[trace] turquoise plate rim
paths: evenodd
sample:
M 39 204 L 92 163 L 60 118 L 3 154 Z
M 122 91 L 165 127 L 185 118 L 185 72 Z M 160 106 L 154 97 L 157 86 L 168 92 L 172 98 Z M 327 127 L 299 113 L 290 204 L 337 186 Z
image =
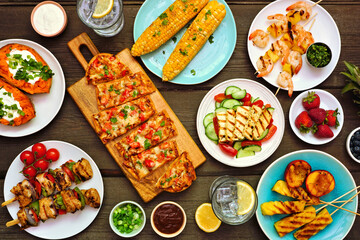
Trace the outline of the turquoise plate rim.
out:
M 292 161 L 298 159 L 306 160 L 311 166 L 313 170 L 323 169 L 328 171 L 334 176 L 336 184 L 334 190 L 320 199 L 328 202 L 356 187 L 356 184 L 349 170 L 337 159 L 331 155 L 321 151 L 310 149 L 305 149 L 289 153 L 275 160 L 265 171 L 259 181 L 256 192 L 258 196 L 258 200 L 259 204 L 256 213 L 257 220 L 264 234 L 270 239 L 280 239 L 295 240 L 293 234 L 296 230 L 288 234 L 283 237 L 279 237 L 273 225 L 278 220 L 284 217 L 286 215 L 262 216 L 260 206 L 263 202 L 280 200 L 283 201 L 290 200 L 292 199 L 270 191 L 275 182 L 280 179 L 284 179 L 283 176 L 286 166 Z M 311 238 L 312 240 L 329 239 L 343 239 L 350 231 L 355 221 L 355 215 L 341 210 L 332 216 L 334 221 L 323 230 Z M 354 200 L 343 207 L 353 211 L 356 211 L 358 207 L 358 196 L 353 199 Z M 341 200 L 349 199 L 356 192 L 352 192 Z M 335 208 L 328 206 L 329 213 L 333 212 Z M 336 171 L 331 167 L 337 167 Z M 322 159 L 327 161 L 316 161 Z M 344 181 L 348 187 L 345 188 Z M 319 158 L 314 158 L 315 155 Z M 335 236 L 332 234 L 338 234 Z
M 220 72 L 226 65 L 230 59 L 236 47 L 237 35 L 236 23 L 234 17 L 230 8 L 224 0 L 216 0 L 224 4 L 227 12 L 223 21 L 214 33 L 216 35 L 218 31 L 223 23 L 225 22 L 233 29 L 223 31 L 229 41 L 229 47 L 225 57 L 216 65 L 208 65 L 205 73 L 201 77 L 197 77 L 198 73 L 195 68 L 191 67 L 193 62 L 197 60 L 197 58 L 204 50 L 207 51 L 208 45 L 208 41 L 200 51 L 184 70 L 171 81 L 168 82 L 183 85 L 190 85 L 199 84 L 209 80 Z M 168 57 L 176 45 L 171 39 L 154 52 L 141 56 L 140 57 L 147 68 L 154 74 L 161 78 L 162 76 L 162 69 L 153 64 L 150 60 L 151 57 L 157 57 L 156 61 L 165 55 L 162 53 L 164 47 L 171 51 L 167 53 Z M 147 16 L 148 8 L 152 8 L 159 5 L 158 3 L 152 3 L 160 0 L 146 0 L 139 9 L 135 18 L 133 32 L 134 42 L 138 38 L 145 29 L 150 25 L 152 21 L 147 23 L 146 25 L 140 23 Z M 217 53 L 223 51 L 222 46 L 223 44 L 220 40 L 219 43 L 210 47 L 217 49 Z M 184 32 L 185 27 L 175 35 L 179 41 Z M 159 7 L 159 16 L 170 4 L 163 8 Z M 194 68 L 196 72 L 194 77 L 190 72 Z M 215 37 L 215 42 L 216 44 L 216 36 Z M 164 62 L 161 67 L 166 63 Z M 199 60 L 204 60 L 204 58 Z M 202 65 L 207 65 L 206 63 Z

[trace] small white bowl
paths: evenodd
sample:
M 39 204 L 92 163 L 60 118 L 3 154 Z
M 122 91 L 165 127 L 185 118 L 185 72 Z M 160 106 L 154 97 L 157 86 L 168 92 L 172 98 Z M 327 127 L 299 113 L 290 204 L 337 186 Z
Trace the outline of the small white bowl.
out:
M 146 221 L 146 217 L 144 209 L 137 203 L 133 201 L 122 201 L 115 206 L 110 213 L 109 218 L 109 222 L 112 230 L 118 235 L 125 238 L 130 238 L 135 236 L 139 234 L 143 229 L 145 225 Z M 142 219 L 142 224 L 139 229 L 134 230 L 130 233 L 122 233 L 114 226 L 113 219 L 113 214 L 115 210 L 116 209 L 121 206 L 128 204 L 130 204 L 129 203 L 139 207 L 143 214 Z
M 164 201 L 156 206 L 153 210 L 150 219 L 152 228 L 158 235 L 164 238 L 171 238 L 175 237 L 181 233 L 185 227 L 187 220 L 186 215 L 184 210 L 178 203 L 171 201 Z M 154 214 L 157 209 L 162 205 L 164 205 L 165 204 L 172 204 L 178 207 L 179 207 L 182 212 L 184 217 L 184 221 L 182 225 L 178 231 L 174 233 L 170 234 L 163 233 L 158 230 L 155 226 L 153 219 Z
M 346 148 L 349 155 L 353 160 L 359 163 L 360 163 L 360 160 L 359 160 L 353 156 L 352 152 L 351 154 L 350 146 L 350 142 L 351 138 L 354 134 L 356 132 L 359 130 L 360 130 L 360 127 L 356 128 L 348 135 L 346 143 Z

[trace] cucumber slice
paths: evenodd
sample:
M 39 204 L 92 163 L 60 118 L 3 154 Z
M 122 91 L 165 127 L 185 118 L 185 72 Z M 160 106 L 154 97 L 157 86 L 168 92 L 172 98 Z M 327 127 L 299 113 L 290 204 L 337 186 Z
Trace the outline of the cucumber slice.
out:
M 219 108 L 221 105 L 221 103 L 217 102 L 216 100 L 215 103 L 215 108 Z
M 240 102 L 240 105 L 237 105 L 233 106 L 233 110 L 235 110 L 236 111 L 238 107 L 243 105 L 243 102 Z
M 237 154 L 236 157 L 236 158 L 240 158 L 244 157 L 253 156 L 255 155 L 255 152 L 253 151 L 248 151 L 243 149 L 239 149 Z
M 224 107 L 220 107 L 216 109 L 215 108 L 215 113 L 222 112 L 226 112 L 228 109 Z
M 260 99 L 260 97 L 254 98 L 252 96 L 251 103 L 253 103 Z
M 243 89 L 237 92 L 232 93 L 232 97 L 235 99 L 243 99 L 246 95 L 246 91 L 247 90 Z
M 238 87 L 234 86 L 231 86 L 227 87 L 225 91 L 225 95 L 231 95 L 236 92 L 240 91 L 242 90 Z
M 264 139 L 262 138 L 266 138 L 264 137 L 269 133 L 269 129 L 267 129 L 258 137 L 260 138 L 253 138 L 258 141 Z
M 275 109 L 272 107 L 267 108 L 267 110 L 271 113 L 272 115 Z
M 212 122 L 208 124 L 205 129 L 205 134 L 210 140 L 214 141 L 218 141 L 218 137 L 215 131 L 214 127 L 214 123 Z
M 209 113 L 204 117 L 203 122 L 204 127 L 206 127 L 209 123 L 213 122 L 214 115 L 213 113 Z
M 238 141 L 234 143 L 233 148 L 237 150 L 238 152 L 241 148 L 241 141 Z
M 240 102 L 238 100 L 232 99 L 225 99 L 222 103 L 222 105 L 221 106 L 225 108 L 231 109 L 236 105 L 240 105 Z
M 244 147 L 243 150 L 249 151 L 260 152 L 261 150 L 261 146 L 255 145 L 251 145 Z

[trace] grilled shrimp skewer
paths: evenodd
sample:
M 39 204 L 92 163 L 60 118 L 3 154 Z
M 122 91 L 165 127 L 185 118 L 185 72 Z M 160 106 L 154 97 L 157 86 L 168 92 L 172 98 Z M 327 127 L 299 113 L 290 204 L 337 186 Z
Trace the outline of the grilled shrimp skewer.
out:
M 37 226 L 40 220 L 45 221 L 50 218 L 54 219 L 59 215 L 65 214 L 69 212 L 73 213 L 77 211 L 77 210 L 81 210 L 87 205 L 94 208 L 99 208 L 101 200 L 99 194 L 97 190 L 93 188 L 86 190 L 81 190 L 76 187 L 73 189 L 64 190 L 59 193 L 51 197 L 46 197 L 32 203 L 28 207 L 20 209 L 17 214 L 18 219 L 13 220 L 6 223 L 6 226 L 9 227 L 20 223 L 22 230 L 29 227 L 33 226 Z
M 51 195 L 56 192 L 64 190 L 72 185 L 72 181 L 77 184 L 90 179 L 93 175 L 92 169 L 90 164 L 88 160 L 83 158 L 77 162 L 72 162 L 68 161 L 59 168 L 53 170 L 49 168 L 48 172 L 41 173 L 37 174 L 34 180 L 28 180 L 26 179 L 19 183 L 10 190 L 15 196 L 15 197 L 7 201 L 3 202 L 1 206 L 5 206 L 17 200 L 18 200 L 20 207 L 24 207 L 28 205 L 32 202 L 38 199 L 42 196 L 46 197 Z

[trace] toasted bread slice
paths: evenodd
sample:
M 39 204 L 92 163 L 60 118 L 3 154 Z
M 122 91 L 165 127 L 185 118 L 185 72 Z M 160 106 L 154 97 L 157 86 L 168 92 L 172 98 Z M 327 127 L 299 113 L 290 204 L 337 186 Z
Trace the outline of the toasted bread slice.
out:
M 218 120 L 219 128 L 219 143 L 225 143 L 226 141 L 226 112 L 217 112 L 216 115 Z
M 300 212 L 304 210 L 306 202 L 304 201 L 269 201 L 271 202 L 266 202 L 262 204 L 261 205 L 261 211 L 263 215 L 269 215 L 284 214 L 288 214 Z
M 236 121 L 235 125 L 234 134 L 235 135 L 237 139 L 241 140 L 244 139 L 244 132 L 245 126 L 249 117 L 250 111 L 250 107 L 248 106 L 239 106 L 236 110 Z

